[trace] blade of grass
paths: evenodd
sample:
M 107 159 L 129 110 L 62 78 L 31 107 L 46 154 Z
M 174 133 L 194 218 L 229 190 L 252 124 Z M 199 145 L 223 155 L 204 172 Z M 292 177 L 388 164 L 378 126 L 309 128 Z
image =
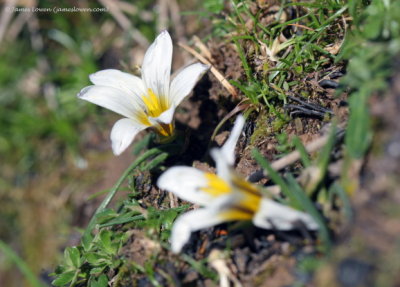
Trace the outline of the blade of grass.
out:
M 251 69 L 243 50 L 241 46 L 238 41 L 239 40 L 233 39 L 234 44 L 235 44 L 240 58 L 246 75 L 249 82 L 253 82 L 254 80 Z
M 24 260 L 17 255 L 11 247 L 1 240 L 0 241 L 0 250 L 5 256 L 7 258 L 15 264 L 29 283 L 31 286 L 36 287 L 44 287 L 44 286 L 30 269 Z
M 348 123 L 348 127 L 346 132 L 345 141 L 346 146 L 348 154 L 353 158 L 357 159 L 362 158 L 364 154 L 367 150 L 369 146 L 371 139 L 370 122 L 367 99 L 368 97 L 365 92 L 362 90 L 353 93 L 349 100 L 350 104 L 350 117 Z
M 326 225 L 325 221 L 314 205 L 310 198 L 306 194 L 291 173 L 287 177 L 287 181 L 289 186 L 297 200 L 300 204 L 302 208 L 300 208 L 308 213 L 312 216 L 319 226 L 319 231 L 320 237 L 324 245 L 324 251 L 329 251 L 331 247 L 331 242 L 328 229 Z
M 253 157 L 260 165 L 266 172 L 273 182 L 281 187 L 281 190 L 284 195 L 289 199 L 290 205 L 296 208 L 301 208 L 301 205 L 296 196 L 292 191 L 289 186 L 285 181 L 279 174 L 278 172 L 274 170 L 270 164 L 261 154 L 257 149 L 253 149 L 252 154 Z
M 97 214 L 104 210 L 114 197 L 122 184 L 132 171 L 137 167 L 144 161 L 150 157 L 155 156 L 160 153 L 161 153 L 160 149 L 156 148 L 147 151 L 137 158 L 125 171 L 100 205 L 95 212 L 90 221 L 85 231 L 83 236 L 88 237 L 93 229 L 96 223 L 96 220 Z
M 292 141 L 297 151 L 299 152 L 301 160 L 305 168 L 311 166 L 311 162 L 309 157 L 307 151 L 299 138 L 299 137 L 296 136 Z
M 350 200 L 347 194 L 339 183 L 334 183 L 329 190 L 329 193 L 330 195 L 337 194 L 341 200 L 343 204 L 343 208 L 346 219 L 349 221 L 353 219 L 353 209 L 352 211 Z
M 141 220 L 145 219 L 145 216 L 141 214 L 139 215 L 129 217 L 117 218 L 108 222 L 104 224 L 99 225 L 99 228 L 102 228 L 111 226 L 121 224 L 123 224 L 139 220 Z
M 337 128 L 335 123 L 336 122 L 332 123 L 332 127 L 327 141 L 326 143 L 319 154 L 319 156 L 317 160 L 317 164 L 321 172 L 321 179 L 325 176 L 329 162 L 330 156 L 335 143 L 335 139 Z
M 145 171 L 146 170 L 150 170 L 157 166 L 166 160 L 169 155 L 167 152 L 163 152 L 158 155 L 152 160 L 145 165 L 141 170 Z

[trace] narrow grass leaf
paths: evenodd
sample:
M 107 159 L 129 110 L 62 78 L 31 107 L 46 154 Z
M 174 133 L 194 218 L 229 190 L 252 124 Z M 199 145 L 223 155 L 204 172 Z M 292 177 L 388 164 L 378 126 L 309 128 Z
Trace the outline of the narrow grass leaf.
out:
M 260 165 L 265 171 L 265 174 L 269 176 L 274 183 L 280 186 L 282 192 L 289 200 L 290 205 L 297 209 L 301 208 L 301 204 L 296 196 L 285 181 L 279 174 L 279 173 L 272 168 L 270 164 L 260 153 L 257 149 L 253 149 L 252 154 L 253 157 Z
M 321 179 L 325 176 L 328 166 L 332 151 L 335 143 L 336 135 L 337 128 L 335 123 L 332 123 L 332 126 L 330 132 L 329 137 L 326 143 L 319 154 L 317 161 L 317 164 L 320 170 L 321 174 Z
M 143 168 L 140 169 L 143 171 L 149 171 L 158 166 L 162 163 L 168 158 L 169 154 L 165 152 L 162 153 L 158 155 L 152 160 L 146 164 Z
M 95 212 L 90 221 L 84 233 L 84 237 L 87 233 L 91 233 L 91 232 L 95 226 L 96 222 L 97 214 L 104 210 L 114 197 L 122 184 L 133 170 L 137 167 L 148 158 L 155 156 L 161 152 L 158 148 L 154 148 L 147 151 L 137 158 L 125 171 L 111 190 L 107 196 L 100 205 Z
M 349 119 L 346 133 L 345 138 L 345 142 L 348 154 L 353 158 L 358 159 L 362 157 L 368 149 L 370 142 L 371 138 L 370 129 L 370 120 L 367 103 L 367 95 L 361 90 L 353 93 L 349 100 L 350 104 L 350 115 Z
M 121 217 L 121 218 L 119 217 L 112 220 L 106 223 L 102 224 L 99 225 L 99 228 L 102 228 L 111 226 L 116 225 L 129 223 L 134 221 L 146 219 L 144 215 L 135 215 L 137 216 Z
M 153 140 L 154 134 L 150 133 L 149 133 L 142 139 L 140 141 L 136 142 L 133 148 L 132 153 L 137 156 L 138 155 L 139 155 L 141 151 L 148 147 L 151 141 Z
M 344 190 L 340 184 L 335 182 L 330 188 L 329 191 L 329 193 L 333 195 L 334 194 L 338 195 L 338 196 L 342 202 L 343 206 L 343 210 L 346 218 L 349 222 L 350 221 L 352 220 L 354 215 L 352 209 L 350 200 L 347 194 Z
M 247 63 L 247 59 L 241 46 L 237 40 L 233 40 L 233 41 L 235 44 L 240 58 L 246 75 L 247 76 L 247 80 L 251 82 L 254 81 L 254 78 L 253 78 L 251 69 L 248 62 Z
M 16 254 L 12 248 L 7 244 L 4 241 L 0 240 L 0 250 L 4 255 L 7 259 L 14 263 L 21 272 L 28 282 L 34 287 L 43 287 L 46 286 L 39 281 L 39 280 L 31 270 L 24 260 Z
M 331 242 L 328 229 L 326 225 L 325 221 L 314 205 L 310 198 L 309 198 L 293 176 L 290 173 L 287 177 L 287 179 L 289 186 L 297 200 L 300 204 L 302 208 L 300 208 L 308 213 L 312 216 L 319 226 L 319 232 L 321 239 L 323 242 L 325 251 L 329 251 L 331 247 Z
M 311 166 L 311 162 L 308 153 L 305 148 L 299 137 L 297 137 L 297 136 L 293 138 L 292 142 L 294 145 L 297 151 L 299 152 L 300 156 L 302 162 L 304 167 L 306 168 L 310 166 Z

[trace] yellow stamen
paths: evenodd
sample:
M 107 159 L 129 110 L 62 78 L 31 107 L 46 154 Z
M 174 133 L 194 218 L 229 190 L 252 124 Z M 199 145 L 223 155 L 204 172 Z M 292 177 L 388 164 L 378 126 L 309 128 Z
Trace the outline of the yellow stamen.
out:
M 147 111 L 147 115 L 153 117 L 157 117 L 167 110 L 167 106 L 165 105 L 164 100 L 161 100 L 161 97 L 157 97 L 153 91 L 151 90 L 153 89 L 148 89 L 148 95 L 143 95 L 142 99 L 145 104 Z
M 234 175 L 232 179 L 233 186 L 239 190 L 241 196 L 238 200 L 232 207 L 225 211 L 221 215 L 227 220 L 247 220 L 251 219 L 258 210 L 260 205 L 261 198 L 261 194 L 257 187 L 238 176 Z
M 260 194 L 260 192 L 256 185 L 253 184 L 245 180 L 241 177 L 236 174 L 232 176 L 232 181 L 233 185 L 242 191 L 246 193 L 251 194 L 258 196 L 262 196 Z
M 218 215 L 221 216 L 225 221 L 242 220 L 249 220 L 253 218 L 254 213 L 251 212 L 251 211 L 244 209 L 239 206 L 234 206 Z
M 207 187 L 201 189 L 205 192 L 215 197 L 231 192 L 231 189 L 227 183 L 222 179 L 215 174 L 211 173 L 205 173 L 205 176 L 208 182 L 208 183 Z
M 171 137 L 173 135 L 174 129 L 174 125 L 172 123 L 168 124 L 160 123 L 158 128 L 157 126 L 157 130 L 162 136 L 167 137 Z
M 151 126 L 152 125 L 147 117 L 153 117 L 155 118 L 159 116 L 169 108 L 165 96 L 158 96 L 151 90 L 153 89 L 148 89 L 147 95 L 141 96 L 146 108 L 146 112 L 138 116 L 141 123 L 147 126 Z M 165 137 L 171 137 L 174 131 L 174 127 L 173 123 L 168 124 L 160 123 L 154 127 L 159 134 Z
M 137 117 L 141 123 L 147 126 L 151 126 L 151 124 L 149 120 L 148 121 L 148 116 L 143 112 L 140 113 L 139 114 L 138 112 Z

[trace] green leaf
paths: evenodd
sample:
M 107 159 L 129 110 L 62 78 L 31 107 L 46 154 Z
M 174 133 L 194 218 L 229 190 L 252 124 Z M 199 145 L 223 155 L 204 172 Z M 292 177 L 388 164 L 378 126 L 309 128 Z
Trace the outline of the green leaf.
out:
M 133 148 L 133 149 L 132 153 L 137 156 L 143 150 L 148 147 L 152 140 L 153 140 L 154 134 L 153 134 L 150 133 L 145 136 L 140 141 L 136 142 Z
M 100 241 L 104 250 L 108 253 L 114 254 L 115 252 L 115 250 L 112 245 L 112 239 L 111 241 L 112 232 L 108 230 L 102 230 L 100 234 Z
M 339 183 L 335 183 L 330 187 L 329 192 L 329 194 L 337 194 L 341 200 L 343 205 L 343 211 L 345 216 L 348 221 L 351 221 L 354 215 L 353 214 L 352 206 L 351 205 L 350 200 L 347 194 Z
M 367 99 L 367 95 L 363 93 L 363 89 L 361 91 L 353 93 L 349 100 L 350 104 L 350 115 L 349 119 L 346 133 L 345 138 L 345 142 L 348 154 L 353 158 L 358 159 L 362 157 L 365 153 L 369 147 L 371 138 L 370 125 L 370 118 L 368 110 Z
M 102 267 L 97 267 L 93 268 L 90 270 L 90 274 L 94 275 L 95 274 L 99 274 L 103 272 L 105 267 L 106 266 L 100 266 Z
M 160 149 L 156 148 L 147 151 L 140 156 L 128 167 L 120 178 L 110 191 L 109 193 L 97 209 L 95 213 L 91 219 L 84 233 L 84 237 L 89 233 L 91 233 L 97 222 L 97 215 L 104 210 L 107 206 L 112 200 L 118 191 L 120 187 L 125 180 L 135 168 L 136 168 L 143 162 L 147 159 L 161 153 Z
M 121 224 L 129 223 L 134 221 L 141 220 L 145 219 L 144 215 L 140 214 L 139 215 L 131 216 L 120 216 L 106 223 L 100 225 L 100 228 L 107 227 L 114 225 Z
M 296 149 L 299 153 L 304 167 L 306 168 L 312 165 L 308 154 L 304 146 L 299 138 L 297 136 L 293 138 L 292 142 L 296 148 Z
M 86 253 L 85 257 L 88 263 L 92 265 L 97 266 L 103 263 L 106 258 L 104 255 L 100 255 L 99 253 L 91 252 L 87 253 Z
M 67 247 L 64 251 L 64 257 L 66 265 L 75 269 L 79 268 L 81 264 L 80 259 L 80 253 L 77 247 Z
M 63 273 L 59 275 L 56 279 L 52 281 L 52 285 L 57 286 L 64 286 L 68 284 L 68 283 L 72 281 L 75 276 L 76 271 L 69 271 L 64 273 Z
M 281 187 L 281 190 L 283 194 L 287 197 L 289 201 L 289 205 L 295 208 L 300 209 L 301 209 L 301 205 L 296 196 L 285 181 L 279 174 L 278 172 L 273 169 L 269 163 L 260 153 L 257 149 L 253 149 L 252 154 L 252 155 L 258 163 L 264 169 L 266 174 L 271 178 L 273 182 Z
M 168 158 L 169 154 L 165 152 L 162 153 L 158 155 L 152 160 L 146 164 L 143 168 L 140 169 L 143 171 L 148 171 L 156 167 L 162 163 Z
M 104 274 L 100 275 L 97 279 L 97 280 L 95 279 L 91 281 L 90 286 L 91 287 L 107 287 L 108 285 L 108 277 Z
M 86 233 L 82 238 L 82 245 L 85 251 L 89 251 L 91 248 L 93 244 L 92 245 L 93 237 L 90 233 Z
M 174 221 L 178 214 L 178 212 L 174 210 L 170 209 L 171 210 L 167 210 L 163 215 L 161 219 L 163 223 L 163 226 L 167 229 L 171 229 L 172 226 Z
M 301 209 L 308 213 L 312 216 L 319 226 L 319 233 L 321 238 L 324 243 L 325 251 L 329 251 L 331 246 L 331 242 L 328 229 L 326 225 L 325 221 L 314 205 L 310 198 L 309 198 L 293 176 L 290 173 L 287 178 L 288 183 L 294 195 L 297 199 L 301 206 Z
M 30 269 L 29 267 L 24 260 L 17 255 L 6 243 L 1 240 L 0 241 L 0 250 L 4 255 L 6 259 L 8 259 L 14 263 L 18 268 L 26 279 L 29 284 L 34 287 L 40 287 L 44 286 Z
M 224 0 L 205 0 L 204 3 L 204 7 L 210 12 L 215 13 L 219 13 L 223 10 L 224 6 Z
M 108 221 L 113 219 L 118 216 L 118 213 L 115 212 L 115 210 L 107 208 L 97 214 L 96 219 L 97 217 L 97 224 L 102 224 L 108 222 Z
M 78 269 L 81 265 L 81 259 L 80 252 L 78 248 L 74 246 L 75 247 L 66 248 L 70 250 L 68 251 L 70 260 L 72 262 L 72 266 L 73 266 Z

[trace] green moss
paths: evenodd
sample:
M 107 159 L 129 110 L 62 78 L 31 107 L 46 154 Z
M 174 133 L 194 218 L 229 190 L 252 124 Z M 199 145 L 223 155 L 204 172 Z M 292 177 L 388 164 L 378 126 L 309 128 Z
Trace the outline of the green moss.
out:
M 253 133 L 250 138 L 250 145 L 254 146 L 261 139 L 265 138 L 273 131 L 271 126 L 268 124 L 269 118 L 268 114 L 265 111 L 264 113 L 260 113 L 260 114 L 256 120 L 256 126 Z

